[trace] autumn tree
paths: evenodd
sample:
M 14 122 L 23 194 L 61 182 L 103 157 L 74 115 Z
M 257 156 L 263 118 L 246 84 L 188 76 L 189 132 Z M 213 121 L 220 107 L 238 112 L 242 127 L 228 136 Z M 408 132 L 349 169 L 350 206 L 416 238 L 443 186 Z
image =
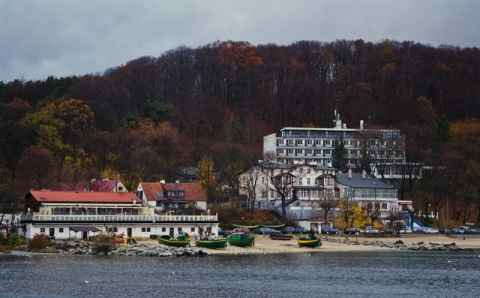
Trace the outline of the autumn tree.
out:
M 27 148 L 22 154 L 17 168 L 18 178 L 22 185 L 25 185 L 27 189 L 32 189 L 41 190 L 55 180 L 55 174 L 57 166 L 53 152 L 40 145 L 34 145 Z
M 217 195 L 219 187 L 217 175 L 215 173 L 214 163 L 212 158 L 207 155 L 203 156 L 198 165 L 199 170 L 197 175 L 198 181 L 202 187 L 207 196 L 208 203 L 211 205 L 217 205 Z

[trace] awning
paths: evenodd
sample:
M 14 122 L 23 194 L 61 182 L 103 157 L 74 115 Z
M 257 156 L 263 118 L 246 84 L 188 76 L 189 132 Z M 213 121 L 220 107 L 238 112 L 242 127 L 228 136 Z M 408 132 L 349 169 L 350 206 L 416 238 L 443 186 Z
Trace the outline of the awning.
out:
M 100 232 L 101 230 L 95 227 L 91 227 L 87 226 L 88 227 L 83 226 L 79 226 L 77 227 L 69 227 L 70 230 L 76 232 L 90 231 L 95 232 Z

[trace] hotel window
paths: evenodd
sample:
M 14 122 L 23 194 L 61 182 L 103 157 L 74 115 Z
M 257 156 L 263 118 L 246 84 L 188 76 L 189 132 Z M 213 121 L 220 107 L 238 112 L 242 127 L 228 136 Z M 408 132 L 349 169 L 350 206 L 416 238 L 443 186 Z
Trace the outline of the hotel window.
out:
M 299 178 L 298 183 L 298 185 L 303 185 L 303 178 Z
M 310 185 L 311 183 L 311 179 L 309 178 L 307 178 L 307 185 Z

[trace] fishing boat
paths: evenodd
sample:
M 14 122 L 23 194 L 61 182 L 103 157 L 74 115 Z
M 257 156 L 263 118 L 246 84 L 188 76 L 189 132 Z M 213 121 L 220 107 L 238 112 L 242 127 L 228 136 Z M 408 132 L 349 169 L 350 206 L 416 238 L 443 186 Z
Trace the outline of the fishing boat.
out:
M 181 247 L 185 247 L 190 246 L 190 239 L 187 237 L 183 235 L 178 236 L 177 238 L 174 238 L 168 235 L 159 235 L 158 234 L 157 239 L 160 244 L 163 244 L 168 246 Z
M 275 240 L 291 240 L 293 236 L 292 235 L 288 235 L 279 233 L 274 233 L 269 235 L 270 239 Z
M 219 248 L 226 248 L 227 246 L 227 239 L 210 239 L 206 238 L 208 239 L 199 239 L 195 240 L 196 244 L 197 247 L 214 248 L 214 249 Z
M 241 228 L 248 229 L 253 232 L 254 232 L 261 226 L 259 225 L 249 225 L 251 226 L 244 225 L 232 224 L 232 226 L 234 229 L 237 228 Z
M 314 247 L 318 247 L 322 245 L 320 238 L 311 238 L 301 237 L 297 239 L 297 244 L 298 242 L 299 247 L 309 247 L 313 248 Z
M 279 225 L 261 225 L 261 227 L 265 227 L 277 230 L 281 230 L 284 226 L 285 228 L 285 224 L 281 224 Z
M 254 234 L 250 232 L 251 233 L 234 233 L 228 236 L 227 241 L 228 239 L 228 244 L 236 246 L 243 246 L 241 247 L 248 246 L 253 246 L 254 244 L 255 238 Z

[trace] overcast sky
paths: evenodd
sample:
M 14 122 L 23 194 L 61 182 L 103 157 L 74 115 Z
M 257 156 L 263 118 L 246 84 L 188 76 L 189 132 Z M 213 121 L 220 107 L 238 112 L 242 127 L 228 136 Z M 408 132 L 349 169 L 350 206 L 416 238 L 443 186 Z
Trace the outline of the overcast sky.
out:
M 372 42 L 379 42 L 386 39 L 401 41 L 407 40 L 434 46 L 445 44 L 462 47 L 480 47 L 480 0 L 229 0 L 80 0 L 0 0 L 0 81 L 8 82 L 15 79 L 32 80 L 43 80 L 51 75 L 57 77 L 102 73 L 108 68 L 124 64 L 142 56 L 158 56 L 181 45 L 195 48 L 217 41 L 246 41 L 254 45 L 273 43 L 280 45 L 288 45 L 300 40 L 313 40 L 327 42 L 344 39 L 349 40 L 361 39 Z

